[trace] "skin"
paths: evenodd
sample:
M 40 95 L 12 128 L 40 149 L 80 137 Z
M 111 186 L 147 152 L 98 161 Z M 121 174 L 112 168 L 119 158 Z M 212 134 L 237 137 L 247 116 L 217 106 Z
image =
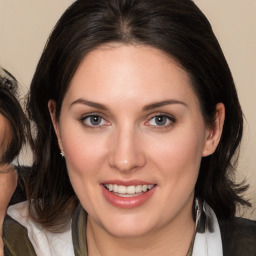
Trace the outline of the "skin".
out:
M 74 76 L 64 98 L 59 119 L 55 118 L 55 103 L 51 100 L 48 105 L 61 150 L 64 152 L 69 175 L 73 187 L 83 207 L 88 212 L 87 235 L 89 256 L 104 255 L 186 255 L 194 233 L 195 224 L 192 217 L 192 207 L 194 195 L 194 189 L 198 175 L 201 158 L 213 153 L 217 146 L 221 135 L 225 112 L 223 104 L 219 103 L 216 107 L 216 127 L 209 127 L 203 120 L 198 99 L 193 90 L 187 73 L 171 58 L 159 50 L 147 46 L 123 45 L 114 44 L 98 48 L 88 54 L 81 63 Z M 144 204 L 130 209 L 125 209 L 117 207 L 108 202 L 103 195 L 101 184 L 108 180 L 140 180 L 157 185 L 153 194 Z M 100 120 L 99 125 L 93 125 L 90 118 L 92 114 Z M 103 104 L 104 108 L 97 106 L 89 106 L 87 101 Z M 159 114 L 166 122 L 160 125 L 156 121 Z M 153 105 L 160 102 L 166 102 L 160 106 Z
M 8 205 L 10 201 L 12 195 L 16 187 L 17 181 L 17 177 L 15 169 L 10 165 L 4 163 L 0 163 L 0 237 L 2 237 L 2 227 L 3 223 L 6 213 Z M 9 131 L 10 129 L 9 124 L 7 120 L 4 116 L 0 114 L 0 146 L 1 144 L 0 151 L 0 158 L 7 146 L 11 136 Z M 0 241 L 0 256 L 3 255 L 3 242 L 1 238 Z
M 1 158 L 2 154 L 6 148 L 10 139 L 10 133 L 8 132 L 10 128 L 9 125 L 8 121 L 1 113 L 0 115 L 0 156 Z

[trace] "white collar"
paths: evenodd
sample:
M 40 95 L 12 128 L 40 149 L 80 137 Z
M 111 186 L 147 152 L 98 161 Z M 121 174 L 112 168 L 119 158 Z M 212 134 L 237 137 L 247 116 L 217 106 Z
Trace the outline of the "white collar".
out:
M 202 207 L 199 208 L 197 214 L 197 219 L 196 223 L 198 224 L 198 220 L 203 218 L 204 220 L 205 218 L 205 231 L 202 233 L 197 232 L 195 237 L 192 256 L 223 256 L 222 243 L 220 230 L 219 226 L 218 221 L 214 212 L 208 204 L 204 202 Z

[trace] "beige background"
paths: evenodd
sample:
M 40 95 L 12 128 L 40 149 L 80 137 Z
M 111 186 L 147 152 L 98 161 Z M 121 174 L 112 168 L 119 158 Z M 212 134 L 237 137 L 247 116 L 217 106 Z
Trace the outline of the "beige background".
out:
M 241 180 L 245 177 L 250 184 L 250 189 L 246 195 L 254 205 L 254 209 L 247 211 L 246 216 L 256 219 L 256 175 L 256 105 L 255 101 L 256 89 L 256 11 L 256 0 L 195 0 L 195 2 L 202 10 L 206 15 L 210 21 L 222 47 L 231 69 L 235 80 L 239 96 L 246 120 L 245 127 L 245 132 L 238 171 L 237 179 Z M 0 0 L 0 64 L 12 73 L 20 82 L 22 86 L 21 90 L 24 95 L 29 85 L 34 71 L 39 58 L 48 36 L 54 25 L 67 6 L 74 1 L 71 0 Z M 25 161 L 29 156 L 24 156 Z

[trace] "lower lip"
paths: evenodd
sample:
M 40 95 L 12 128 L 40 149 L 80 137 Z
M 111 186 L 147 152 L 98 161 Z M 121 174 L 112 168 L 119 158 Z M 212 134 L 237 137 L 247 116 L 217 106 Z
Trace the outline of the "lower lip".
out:
M 102 185 L 103 194 L 107 201 L 113 205 L 120 208 L 124 208 L 126 209 L 138 207 L 142 205 L 148 201 L 156 190 L 156 186 L 155 186 L 150 190 L 140 195 L 132 197 L 121 197 L 117 195 L 114 194 L 108 190 Z

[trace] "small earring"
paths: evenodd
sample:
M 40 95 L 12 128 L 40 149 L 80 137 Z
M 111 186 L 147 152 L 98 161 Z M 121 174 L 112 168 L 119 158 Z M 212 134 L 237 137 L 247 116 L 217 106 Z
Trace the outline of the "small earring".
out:
M 62 151 L 61 150 L 60 154 L 63 159 L 65 156 L 64 152 Z

